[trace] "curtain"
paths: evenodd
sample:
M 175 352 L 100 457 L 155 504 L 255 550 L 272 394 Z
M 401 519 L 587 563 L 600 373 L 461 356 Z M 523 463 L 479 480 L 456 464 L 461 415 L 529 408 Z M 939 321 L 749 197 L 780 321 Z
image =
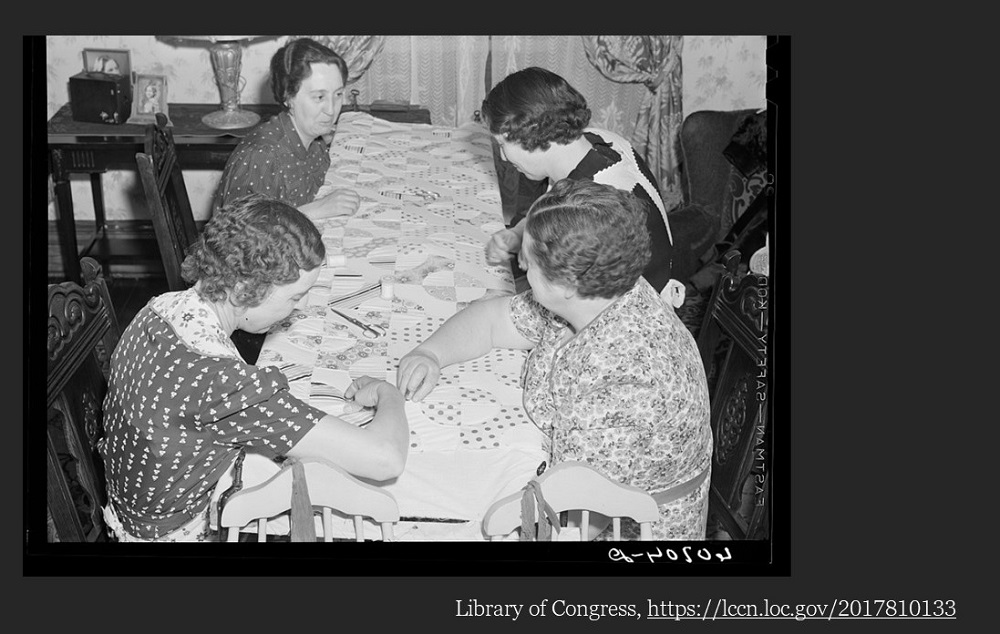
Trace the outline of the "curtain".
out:
M 608 79 L 588 63 L 580 36 L 479 36 L 385 36 L 384 45 L 367 72 L 354 87 L 360 90 L 359 103 L 369 103 L 376 99 L 421 105 L 429 110 L 434 125 L 459 126 L 472 121 L 488 90 L 510 73 L 529 66 L 541 66 L 561 75 L 585 96 L 592 111 L 592 125 L 616 132 L 627 138 L 631 136 L 637 113 L 647 90 L 641 84 L 622 84 Z
M 325 45 L 343 57 L 349 69 L 349 77 L 345 80 L 345 85 L 358 80 L 367 70 L 383 47 L 385 36 L 375 35 L 349 35 L 319 36 L 314 35 L 310 36 L 290 36 L 290 40 L 300 37 L 309 37 Z
M 587 59 L 603 75 L 614 82 L 641 84 L 648 89 L 639 110 L 631 141 L 636 150 L 644 156 L 651 171 L 658 181 L 666 207 L 670 209 L 681 201 L 676 143 L 683 117 L 681 98 L 681 62 L 682 36 L 582 36 Z
M 370 103 L 376 100 L 401 103 L 417 104 L 428 109 L 434 125 L 459 126 L 472 120 L 484 97 L 482 79 L 488 51 L 488 36 L 394 36 L 384 36 L 384 45 L 373 61 L 369 70 L 354 87 L 360 91 L 359 103 Z
M 626 138 L 630 138 L 635 124 L 635 118 L 647 90 L 640 84 L 622 84 L 608 79 L 587 62 L 584 44 L 580 36 L 492 36 L 492 77 L 494 85 L 512 72 L 531 66 L 543 67 L 562 76 L 585 97 L 592 112 L 591 125 L 615 132 Z

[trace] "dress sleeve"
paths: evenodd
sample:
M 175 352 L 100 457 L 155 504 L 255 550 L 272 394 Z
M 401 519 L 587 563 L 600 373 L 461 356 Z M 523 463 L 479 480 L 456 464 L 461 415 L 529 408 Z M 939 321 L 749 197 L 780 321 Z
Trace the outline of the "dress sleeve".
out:
M 533 291 L 529 289 L 517 295 L 511 299 L 509 307 L 510 318 L 518 333 L 533 343 L 538 344 L 542 339 L 544 332 L 556 318 L 554 314 L 549 311 L 534 300 Z
M 219 443 L 239 445 L 272 458 L 284 455 L 325 415 L 323 411 L 311 406 L 289 393 L 287 378 L 274 367 L 259 367 L 232 361 L 220 364 L 211 384 L 206 390 L 198 412 L 200 424 L 212 430 Z

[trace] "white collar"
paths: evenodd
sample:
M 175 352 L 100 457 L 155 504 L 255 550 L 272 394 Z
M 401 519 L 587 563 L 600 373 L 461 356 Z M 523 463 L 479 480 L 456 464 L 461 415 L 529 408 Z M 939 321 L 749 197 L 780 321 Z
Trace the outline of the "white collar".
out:
M 193 351 L 206 356 L 242 359 L 240 353 L 224 330 L 215 312 L 198 294 L 194 287 L 181 291 L 169 292 L 156 297 L 150 302 L 151 309 L 167 322 L 184 345 Z

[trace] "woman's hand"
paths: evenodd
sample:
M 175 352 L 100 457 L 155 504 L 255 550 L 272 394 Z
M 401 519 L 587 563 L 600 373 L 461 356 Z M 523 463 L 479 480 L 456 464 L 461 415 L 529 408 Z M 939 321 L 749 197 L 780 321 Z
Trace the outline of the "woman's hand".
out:
M 434 353 L 416 348 L 401 358 L 397 374 L 397 386 L 404 396 L 415 402 L 421 401 L 435 386 L 440 377 L 441 372 L 440 361 Z
M 378 408 L 381 400 L 396 398 L 402 400 L 402 396 L 395 386 L 383 380 L 379 380 L 369 376 L 362 376 L 352 382 L 344 392 L 344 397 L 348 400 L 347 407 L 350 411 L 357 411 L 366 407 Z
M 338 216 L 353 215 L 358 209 L 360 202 L 360 197 L 354 190 L 343 188 L 339 188 L 334 190 L 326 196 L 316 200 L 316 211 L 313 217 L 318 218 L 324 218 Z
M 518 233 L 510 229 L 504 229 L 493 234 L 486 246 L 485 251 L 485 258 L 488 264 L 493 265 L 500 265 L 504 264 L 514 255 L 519 251 L 522 239 Z

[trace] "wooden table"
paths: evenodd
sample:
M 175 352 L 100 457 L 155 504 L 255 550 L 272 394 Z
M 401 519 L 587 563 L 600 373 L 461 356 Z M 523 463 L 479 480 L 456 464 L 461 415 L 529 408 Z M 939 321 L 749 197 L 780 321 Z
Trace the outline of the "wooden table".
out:
M 492 233 L 504 227 L 489 132 L 473 122 L 457 128 L 388 123 L 362 114 L 343 114 L 331 152 L 331 169 L 323 188 L 348 187 L 357 190 L 362 200 L 355 216 L 327 219 L 322 228 L 329 261 L 297 311 L 267 334 L 257 364 L 277 366 L 288 376 L 290 393 L 331 414 L 341 415 L 344 405 L 337 398 L 355 377 L 368 375 L 394 382 L 399 359 L 436 330 L 446 319 L 470 303 L 484 298 L 514 294 L 511 268 L 485 264 L 484 247 Z M 397 540 L 482 540 L 478 522 L 493 500 L 522 488 L 545 459 L 541 432 L 523 410 L 521 380 L 525 351 L 495 350 L 479 359 L 443 369 L 438 385 L 421 403 L 406 402 L 411 441 L 405 472 L 392 482 L 377 483 L 396 497 L 403 520 L 394 530 Z M 386 329 L 385 335 L 370 339 L 332 309 Z
M 110 169 L 136 170 L 135 154 L 142 151 L 146 126 L 131 124 L 108 124 L 73 121 L 70 104 L 65 104 L 48 122 L 49 171 L 53 181 L 57 203 L 57 226 L 64 269 L 67 279 L 80 282 L 79 258 L 86 253 L 104 231 L 105 219 L 101 174 Z M 180 103 L 168 105 L 179 162 L 186 169 L 222 170 L 231 152 L 252 127 L 232 130 L 218 130 L 202 123 L 203 116 L 218 109 L 219 104 L 193 104 Z M 95 233 L 81 254 L 77 241 L 70 175 L 82 173 L 90 175 L 96 224 Z M 418 106 L 360 105 L 358 109 L 387 120 L 430 123 L 429 111 Z M 264 122 L 280 110 L 276 104 L 243 104 L 242 108 L 258 114 Z

